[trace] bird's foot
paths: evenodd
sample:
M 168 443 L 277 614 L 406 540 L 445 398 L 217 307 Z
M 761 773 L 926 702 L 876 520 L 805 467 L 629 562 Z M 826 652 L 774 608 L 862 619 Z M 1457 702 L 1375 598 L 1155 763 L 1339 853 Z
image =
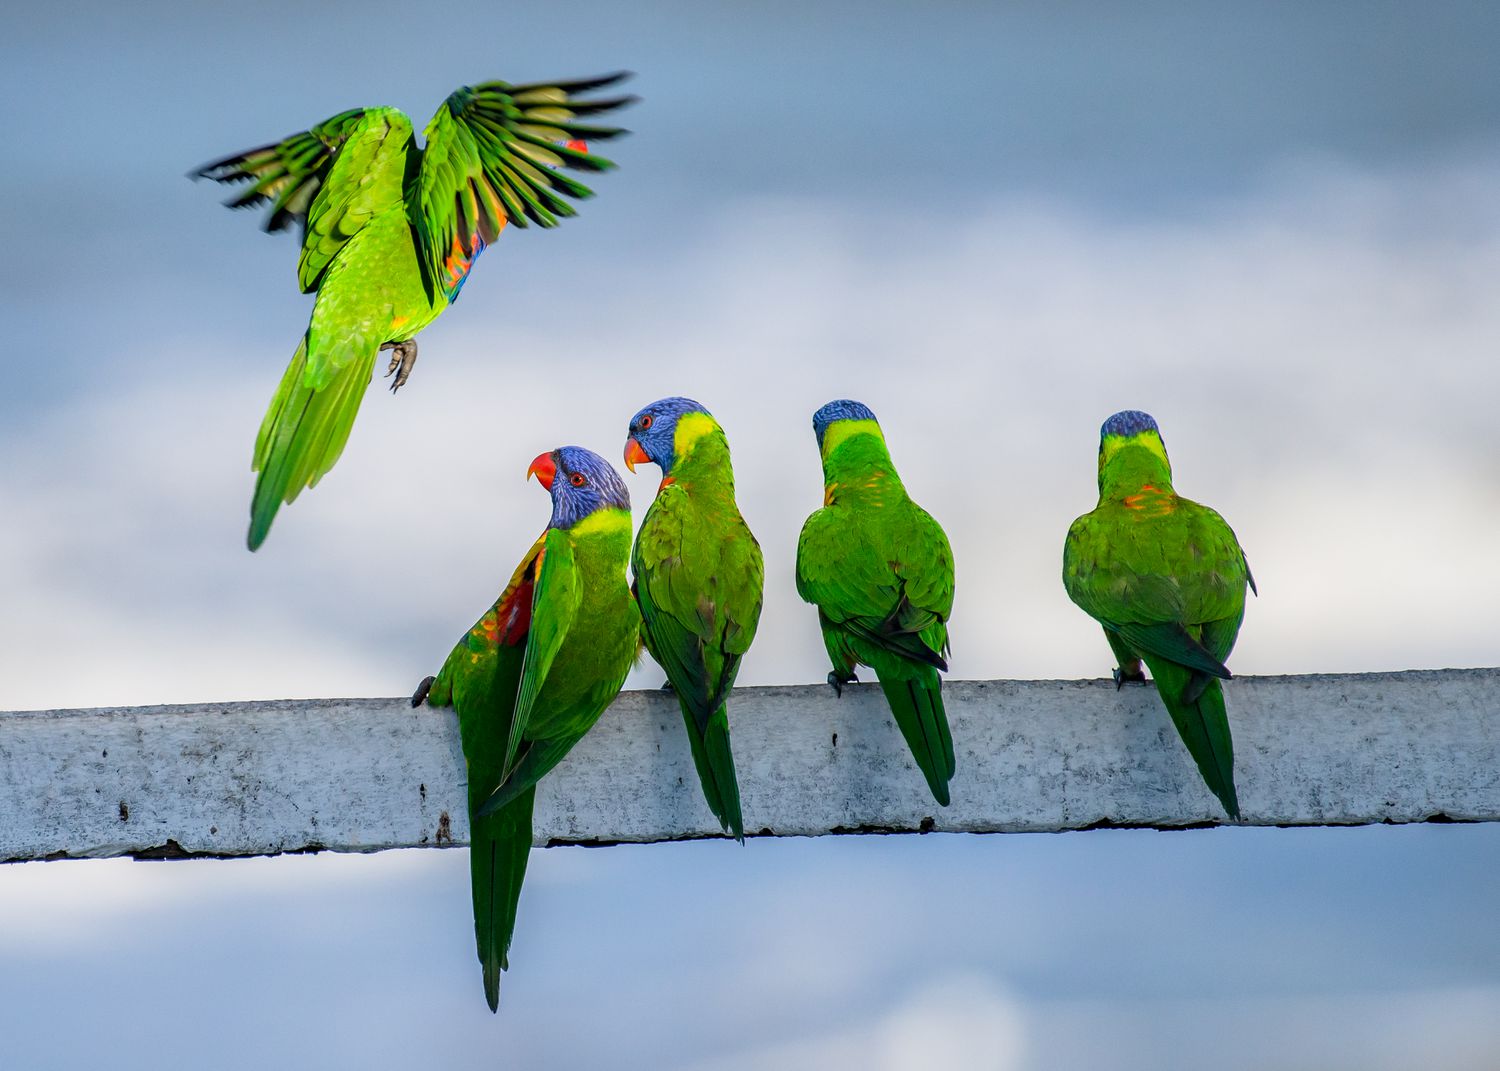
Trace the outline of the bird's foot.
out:
M 675 693 L 676 689 L 670 680 L 666 680 L 660 687 L 660 691 L 670 694 Z
M 834 690 L 837 696 L 841 698 L 843 685 L 847 683 L 857 683 L 858 679 L 856 675 L 851 673 L 846 676 L 839 674 L 836 670 L 829 672 L 826 678 L 827 682 Z
M 1146 683 L 1147 677 L 1138 667 L 1130 672 L 1120 668 L 1113 669 L 1112 676 L 1117 687 L 1117 691 L 1122 689 L 1125 683 Z
M 426 700 L 436 677 L 428 676 L 419 684 L 410 701 L 413 708 L 418 707 Z
M 417 357 L 418 349 L 414 338 L 400 342 L 388 342 L 381 346 L 381 350 L 390 349 L 392 354 L 385 377 L 390 378 L 394 373 L 395 377 L 389 389 L 394 393 L 407 382 Z

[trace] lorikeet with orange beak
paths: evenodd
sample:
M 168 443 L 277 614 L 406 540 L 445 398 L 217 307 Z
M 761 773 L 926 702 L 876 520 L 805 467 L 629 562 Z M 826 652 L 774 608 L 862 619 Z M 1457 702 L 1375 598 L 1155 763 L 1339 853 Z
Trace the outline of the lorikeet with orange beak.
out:
M 411 702 L 456 708 L 467 768 L 472 892 L 477 946 L 490 1010 L 498 1009 L 500 971 L 505 968 L 531 842 L 535 786 L 586 733 L 619 692 L 640 648 L 640 618 L 625 579 L 631 536 L 630 497 L 618 473 L 596 453 L 569 445 L 535 458 L 529 470 L 552 495 L 552 516 L 547 528 L 529 551 L 495 604 L 458 643 L 435 678 L 423 680 Z
M 247 542 L 252 551 L 263 542 L 278 509 L 331 470 L 344 448 L 379 351 L 391 349 L 392 390 L 405 384 L 417 356 L 415 336 L 456 300 L 476 258 L 507 224 L 553 226 L 576 211 L 568 200 L 590 197 L 592 192 L 562 169 L 607 170 L 614 164 L 585 150 L 583 140 L 611 139 L 625 131 L 576 121 L 630 103 L 631 97 L 579 100 L 578 95 L 615 84 L 628 75 L 618 73 L 589 79 L 514 85 L 498 81 L 462 88 L 450 95 L 425 129 L 425 147 L 417 147 L 411 120 L 396 108 L 351 109 L 283 140 L 210 163 L 192 173 L 224 183 L 250 184 L 227 203 L 231 207 L 268 206 L 267 232 L 298 225 L 303 233 L 297 280 L 303 292 L 317 294 L 309 324 L 261 425 L 252 461 L 257 478 Z
M 1118 662 L 1115 682 L 1144 681 L 1142 660 L 1150 670 L 1160 696 L 1205 781 L 1232 819 L 1241 816 L 1234 782 L 1232 740 L 1220 681 L 1232 677 L 1225 663 L 1235 643 L 1245 611 L 1246 588 L 1255 589 L 1246 557 L 1229 525 L 1214 510 L 1179 496 L 1173 489 L 1171 468 L 1156 421 L 1144 412 L 1129 410 L 1111 415 L 1102 426 L 1098 465 L 1099 504 L 1071 525 L 1064 548 L 1063 579 L 1069 597 L 1101 625 Z
M 632 556 L 635 591 L 643 620 L 646 648 L 664 669 L 678 697 L 705 799 L 723 828 L 743 843 L 743 820 L 730 739 L 726 702 L 743 658 L 753 641 L 762 607 L 764 569 L 760 548 L 737 507 L 729 450 L 723 429 L 700 403 L 675 396 L 652 403 L 630 419 L 625 451 L 626 466 L 649 462 L 660 466 L 663 478 L 637 536 Z
M 884 435 L 871 409 L 857 401 L 839 400 L 824 405 L 812 418 L 825 478 L 825 505 L 807 519 L 799 539 L 796 570 L 798 594 L 818 607 L 823 639 L 834 668 L 827 681 L 837 691 L 854 678 L 857 663 L 873 668 L 896 721 L 935 799 L 945 807 L 950 801 L 948 785 L 956 770 L 955 754 L 941 694 L 940 670 L 947 671 L 948 623 L 954 597 L 954 561 L 947 537 L 937 522 L 908 496 L 887 450 Z

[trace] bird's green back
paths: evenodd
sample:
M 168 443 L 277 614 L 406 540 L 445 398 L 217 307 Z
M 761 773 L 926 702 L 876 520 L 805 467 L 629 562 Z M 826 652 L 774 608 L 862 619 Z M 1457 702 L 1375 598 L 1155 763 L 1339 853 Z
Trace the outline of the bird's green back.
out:
M 632 565 L 647 649 L 667 673 L 682 706 L 696 765 L 707 802 L 724 827 L 743 840 L 743 822 L 724 706 L 744 657 L 754 638 L 762 607 L 764 572 L 762 551 L 737 507 L 728 444 L 721 427 L 707 413 L 691 412 L 679 417 L 674 433 L 675 461 L 645 516 L 633 550 Z

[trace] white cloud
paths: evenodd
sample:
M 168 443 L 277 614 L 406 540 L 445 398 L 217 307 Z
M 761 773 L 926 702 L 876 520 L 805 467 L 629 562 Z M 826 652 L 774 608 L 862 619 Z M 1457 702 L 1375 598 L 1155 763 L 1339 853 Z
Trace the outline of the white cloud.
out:
M 1023 1067 L 1024 1029 L 1021 1007 L 989 979 L 978 974 L 953 974 L 939 977 L 912 992 L 883 1015 L 851 1025 L 841 1025 L 819 1035 L 789 1042 L 779 1041 L 730 1056 L 691 1064 L 696 1071 L 753 1071 L 769 1067 L 784 1071 L 820 1071 L 831 1068 L 858 1068 L 870 1071 L 926 1071 L 933 1068 L 963 1068 L 975 1071 L 1015 1071 Z

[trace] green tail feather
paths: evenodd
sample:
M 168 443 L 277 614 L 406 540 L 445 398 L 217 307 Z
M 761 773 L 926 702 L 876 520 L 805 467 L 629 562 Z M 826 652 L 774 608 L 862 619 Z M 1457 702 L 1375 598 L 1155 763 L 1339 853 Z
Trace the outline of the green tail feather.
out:
M 915 678 L 877 673 L 883 691 L 897 723 L 937 802 L 946 807 L 950 802 L 948 783 L 956 772 L 956 761 L 949 727 L 940 691 L 941 685 L 937 669 L 927 666 L 908 666 L 902 670 L 921 674 Z
M 1233 746 L 1221 684 L 1218 679 L 1148 655 L 1144 659 L 1156 684 L 1158 692 L 1208 788 L 1214 793 L 1232 819 L 1239 820 L 1240 812 L 1233 776 Z
M 706 727 L 700 728 L 694 714 L 683 703 L 683 712 L 693 756 L 705 799 L 721 826 L 743 844 L 744 840 L 743 819 L 731 744 L 726 705 L 721 704 L 708 720 Z
M 253 468 L 259 475 L 254 493 L 247 544 L 252 552 L 262 544 L 281 504 L 292 502 L 304 487 L 311 487 L 334 466 L 344 447 L 373 371 L 375 348 L 348 361 L 320 391 L 305 385 L 306 343 L 305 335 L 281 381 L 257 436 Z
M 508 968 L 508 952 L 514 929 L 517 907 L 532 841 L 532 819 L 535 790 L 534 784 L 493 817 L 473 819 L 471 825 L 471 878 L 476 940 L 486 998 L 492 1013 L 498 1009 L 500 972 Z

